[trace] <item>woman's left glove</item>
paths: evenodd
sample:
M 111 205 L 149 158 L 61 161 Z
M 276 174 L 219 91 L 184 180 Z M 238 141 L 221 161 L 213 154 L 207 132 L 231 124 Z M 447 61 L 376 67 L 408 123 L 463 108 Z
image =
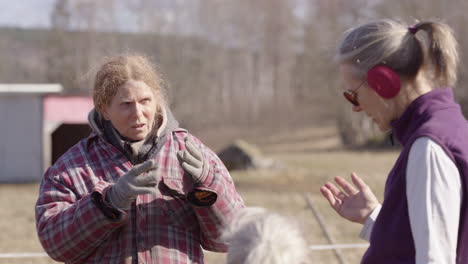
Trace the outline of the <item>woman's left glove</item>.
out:
M 186 150 L 178 151 L 178 155 L 182 162 L 181 166 L 191 175 L 195 182 L 200 182 L 202 176 L 204 171 L 208 169 L 208 164 L 205 160 L 201 151 L 195 144 L 192 140 L 187 137 L 186 136 L 185 141 Z

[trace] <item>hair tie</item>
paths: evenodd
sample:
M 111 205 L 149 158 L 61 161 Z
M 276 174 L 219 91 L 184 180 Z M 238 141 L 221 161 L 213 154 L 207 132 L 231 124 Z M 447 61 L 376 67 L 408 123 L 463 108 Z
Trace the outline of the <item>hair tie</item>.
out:
M 408 31 L 412 34 L 415 35 L 419 29 L 417 25 L 413 25 L 408 27 Z

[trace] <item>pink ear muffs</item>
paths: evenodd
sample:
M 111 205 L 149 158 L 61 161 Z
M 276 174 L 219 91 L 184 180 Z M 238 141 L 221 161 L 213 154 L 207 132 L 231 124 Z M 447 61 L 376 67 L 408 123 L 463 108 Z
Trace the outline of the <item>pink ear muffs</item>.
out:
M 367 72 L 367 80 L 369 87 L 370 87 L 377 92 L 377 94 L 386 99 L 390 99 L 394 97 L 399 93 L 401 86 L 401 81 L 397 73 L 389 67 L 380 65 L 374 67 Z

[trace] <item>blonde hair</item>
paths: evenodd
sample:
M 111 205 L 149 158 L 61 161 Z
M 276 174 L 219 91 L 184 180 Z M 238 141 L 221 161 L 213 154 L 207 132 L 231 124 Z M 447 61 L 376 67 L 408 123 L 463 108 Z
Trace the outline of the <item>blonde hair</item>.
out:
M 459 59 L 457 42 L 450 27 L 442 22 L 424 21 L 411 26 L 395 20 L 385 19 L 358 26 L 347 31 L 338 49 L 337 56 L 338 62 L 351 64 L 355 68 L 357 77 L 364 77 L 368 70 L 377 65 L 386 65 L 395 71 L 402 77 L 410 80 L 415 78 L 420 70 L 424 69 L 434 85 L 443 86 L 452 86 L 456 83 L 458 63 Z M 425 36 L 417 33 L 421 31 L 425 31 Z
M 307 245 L 299 229 L 294 225 L 294 221 L 276 213 L 269 212 L 262 208 L 251 207 L 241 210 L 234 218 L 231 224 L 223 233 L 223 239 L 230 244 L 227 255 L 227 264 L 257 264 L 261 263 L 278 264 L 286 263 L 291 264 L 307 263 Z
M 152 88 L 156 96 L 158 104 L 158 113 L 161 113 L 163 108 L 167 107 L 167 97 L 164 85 L 164 81 L 156 68 L 147 57 L 137 54 L 124 54 L 109 58 L 103 64 L 97 72 L 95 77 L 93 93 L 93 99 L 96 109 L 101 112 L 106 105 L 107 107 L 117 92 L 118 88 L 129 80 L 142 81 L 147 85 Z

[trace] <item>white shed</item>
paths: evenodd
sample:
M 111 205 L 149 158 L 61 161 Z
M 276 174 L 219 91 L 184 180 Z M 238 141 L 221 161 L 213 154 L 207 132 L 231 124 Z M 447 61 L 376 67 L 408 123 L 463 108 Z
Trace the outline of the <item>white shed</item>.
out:
M 43 95 L 62 92 L 62 86 L 58 84 L 0 84 L 0 118 L 1 122 L 0 137 L 0 182 L 19 182 L 36 181 L 41 178 L 44 167 L 44 150 L 43 117 Z

